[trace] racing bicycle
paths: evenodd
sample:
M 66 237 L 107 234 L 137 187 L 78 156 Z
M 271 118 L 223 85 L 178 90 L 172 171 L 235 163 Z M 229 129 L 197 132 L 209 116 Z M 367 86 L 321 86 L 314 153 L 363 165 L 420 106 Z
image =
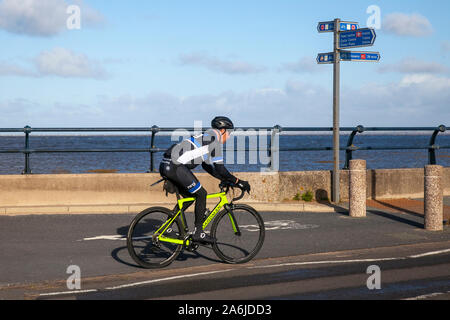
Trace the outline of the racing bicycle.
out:
M 134 218 L 129 228 L 127 236 L 127 247 L 130 255 L 137 264 L 145 268 L 164 268 L 173 262 L 183 250 L 195 252 L 201 244 L 192 240 L 192 236 L 186 218 L 186 210 L 195 202 L 195 198 L 181 198 L 178 190 L 172 183 L 177 197 L 177 203 L 173 210 L 162 207 L 152 207 L 144 210 Z M 206 199 L 217 199 L 218 203 L 215 207 L 205 218 L 202 228 L 217 240 L 211 245 L 215 253 L 223 262 L 231 264 L 240 264 L 248 262 L 256 256 L 262 247 L 265 236 L 265 228 L 263 219 L 255 209 L 245 204 L 234 204 L 244 197 L 244 191 L 237 197 L 229 201 L 227 195 L 234 185 L 220 183 L 220 192 L 208 195 Z M 164 181 L 170 184 L 169 180 L 163 179 L 158 182 Z

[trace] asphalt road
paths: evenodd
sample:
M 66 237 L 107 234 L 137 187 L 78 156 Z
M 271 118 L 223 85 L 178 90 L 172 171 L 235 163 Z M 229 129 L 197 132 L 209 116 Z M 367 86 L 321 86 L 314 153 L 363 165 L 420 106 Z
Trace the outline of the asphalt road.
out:
M 0 217 L 0 299 L 250 299 L 397 299 L 412 298 L 427 299 L 450 298 L 450 228 L 446 227 L 444 232 L 430 232 L 423 230 L 422 218 L 412 215 L 370 211 L 366 219 L 355 219 L 339 213 L 262 213 L 267 229 L 265 242 L 262 250 L 252 262 L 234 267 L 220 262 L 209 247 L 201 247 L 197 253 L 185 252 L 170 266 L 162 270 L 146 270 L 138 267 L 129 257 L 123 237 L 134 215 L 63 215 Z M 68 266 L 78 266 L 81 273 L 81 289 L 74 293 L 64 294 L 69 291 L 66 281 L 72 274 L 67 273 Z M 367 286 L 368 275 L 367 268 L 372 265 L 379 266 L 381 274 L 381 289 L 369 290 Z

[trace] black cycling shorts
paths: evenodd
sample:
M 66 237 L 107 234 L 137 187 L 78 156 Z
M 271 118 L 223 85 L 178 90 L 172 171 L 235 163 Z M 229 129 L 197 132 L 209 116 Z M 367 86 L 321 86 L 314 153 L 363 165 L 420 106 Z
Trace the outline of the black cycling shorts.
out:
M 176 165 L 171 162 L 167 161 L 162 161 L 160 165 L 160 172 L 161 176 L 167 178 L 178 186 L 181 194 L 186 194 L 187 192 L 192 195 L 193 195 L 203 187 L 199 181 L 195 176 L 190 169 L 183 165 Z

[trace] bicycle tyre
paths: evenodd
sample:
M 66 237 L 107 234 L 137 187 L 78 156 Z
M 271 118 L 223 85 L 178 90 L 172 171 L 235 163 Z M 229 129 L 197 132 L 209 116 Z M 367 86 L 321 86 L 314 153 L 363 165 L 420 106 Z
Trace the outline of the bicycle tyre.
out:
M 263 219 L 255 209 L 247 205 L 234 205 L 232 211 L 240 230 L 241 234 L 237 235 L 233 230 L 232 223 L 227 210 L 222 210 L 214 220 L 211 230 L 211 235 L 218 240 L 213 245 L 213 249 L 217 256 L 224 262 L 232 264 L 240 264 L 248 262 L 256 256 L 260 250 L 264 242 L 265 236 L 265 228 Z
M 183 246 L 181 245 L 164 242 L 155 243 L 152 237 L 155 232 L 174 214 L 171 210 L 161 207 L 153 207 L 144 210 L 135 217 L 131 223 L 127 235 L 127 245 L 128 251 L 133 260 L 139 265 L 144 268 L 151 269 L 162 268 L 167 266 L 173 262 L 179 255 Z M 171 236 L 177 236 L 180 240 L 182 233 L 181 225 L 177 217 L 168 230 Z M 139 251 L 141 242 L 146 245 Z

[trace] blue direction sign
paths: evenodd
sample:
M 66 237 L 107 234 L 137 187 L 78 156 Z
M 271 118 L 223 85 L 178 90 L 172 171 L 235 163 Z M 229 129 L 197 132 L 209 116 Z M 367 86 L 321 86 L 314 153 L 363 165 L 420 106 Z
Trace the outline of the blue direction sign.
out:
M 332 52 L 330 53 L 322 53 L 318 54 L 317 61 L 318 64 L 330 64 L 334 63 L 334 53 Z
M 359 24 L 355 22 L 340 22 L 340 31 L 344 31 L 357 30 L 359 28 Z
M 345 31 L 339 33 L 339 41 L 338 45 L 339 49 L 346 48 L 350 48 L 370 46 L 374 44 L 376 38 L 376 34 L 374 29 L 370 28 L 365 28 L 361 29 L 357 29 L 352 31 Z
M 326 22 L 319 22 L 317 29 L 319 33 L 326 32 L 333 32 L 334 30 L 334 21 L 330 21 Z
M 363 61 L 370 62 L 377 62 L 380 60 L 381 56 L 379 52 L 364 52 L 358 51 L 360 52 L 352 51 L 341 51 L 340 54 L 340 60 L 343 61 L 360 61 L 365 62 Z
M 326 22 L 319 22 L 318 26 L 317 28 L 319 33 L 328 32 L 334 32 L 334 25 L 335 25 L 334 21 L 330 21 Z M 340 22 L 340 31 L 348 31 L 355 30 L 359 28 L 359 24 L 355 22 Z

